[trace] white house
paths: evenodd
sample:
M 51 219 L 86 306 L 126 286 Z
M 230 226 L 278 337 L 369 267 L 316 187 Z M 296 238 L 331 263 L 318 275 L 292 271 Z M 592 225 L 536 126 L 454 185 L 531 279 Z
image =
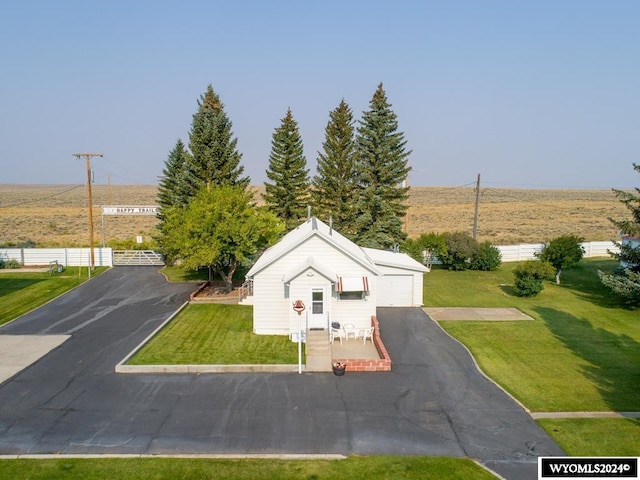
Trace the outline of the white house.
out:
M 422 306 L 423 275 L 428 268 L 405 254 L 360 247 L 315 217 L 311 217 L 304 223 L 284 236 L 281 241 L 268 249 L 262 254 L 247 274 L 247 280 L 253 282 L 254 332 L 258 334 L 284 334 L 296 339 L 300 319 L 304 329 L 328 329 L 331 323 L 352 323 L 357 329 L 369 327 L 378 306 Z M 304 304 L 305 308 L 300 318 L 292 306 L 299 300 Z

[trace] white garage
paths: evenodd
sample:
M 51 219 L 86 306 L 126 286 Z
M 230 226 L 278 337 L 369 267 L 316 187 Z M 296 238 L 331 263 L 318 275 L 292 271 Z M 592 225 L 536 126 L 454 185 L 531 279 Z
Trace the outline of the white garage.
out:
M 428 270 L 425 266 L 406 255 L 393 252 L 373 249 L 363 248 L 365 252 L 372 260 L 382 275 L 377 279 L 378 285 L 376 306 L 410 307 L 423 305 L 423 276 Z
M 378 306 L 413 306 L 413 275 L 387 275 L 378 278 Z

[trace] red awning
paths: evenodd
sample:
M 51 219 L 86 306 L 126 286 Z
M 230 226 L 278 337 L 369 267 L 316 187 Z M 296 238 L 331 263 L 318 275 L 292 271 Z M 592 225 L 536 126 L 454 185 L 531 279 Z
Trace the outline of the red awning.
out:
M 368 278 L 365 276 L 346 276 L 344 277 L 339 277 L 337 287 L 337 293 L 348 292 L 369 292 Z

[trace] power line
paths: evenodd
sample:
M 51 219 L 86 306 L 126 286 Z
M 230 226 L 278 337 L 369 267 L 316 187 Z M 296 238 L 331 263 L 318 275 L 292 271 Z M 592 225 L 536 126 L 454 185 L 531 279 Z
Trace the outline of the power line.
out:
M 44 197 L 33 200 L 29 200 L 12 204 L 0 205 L 0 208 L 6 208 L 19 206 L 37 203 L 57 196 L 62 195 L 77 188 L 84 186 L 82 185 L 76 185 L 68 189 L 45 197 Z

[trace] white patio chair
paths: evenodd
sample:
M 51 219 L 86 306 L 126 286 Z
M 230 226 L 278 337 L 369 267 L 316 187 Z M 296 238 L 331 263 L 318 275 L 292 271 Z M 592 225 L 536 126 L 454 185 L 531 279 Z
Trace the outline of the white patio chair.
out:
M 361 330 L 362 335 L 363 339 L 363 346 L 366 342 L 367 338 L 369 338 L 373 345 L 373 337 L 374 327 L 369 327 L 371 328 L 366 328 Z
M 347 323 L 343 325 L 343 329 L 345 334 L 345 339 L 348 340 L 350 335 L 355 339 L 357 339 L 358 333 L 358 331 L 352 323 Z
M 330 328 L 330 343 L 332 344 L 335 339 L 338 338 L 340 342 L 341 345 L 342 343 L 342 336 L 343 338 L 342 332 L 338 329 L 334 328 Z

